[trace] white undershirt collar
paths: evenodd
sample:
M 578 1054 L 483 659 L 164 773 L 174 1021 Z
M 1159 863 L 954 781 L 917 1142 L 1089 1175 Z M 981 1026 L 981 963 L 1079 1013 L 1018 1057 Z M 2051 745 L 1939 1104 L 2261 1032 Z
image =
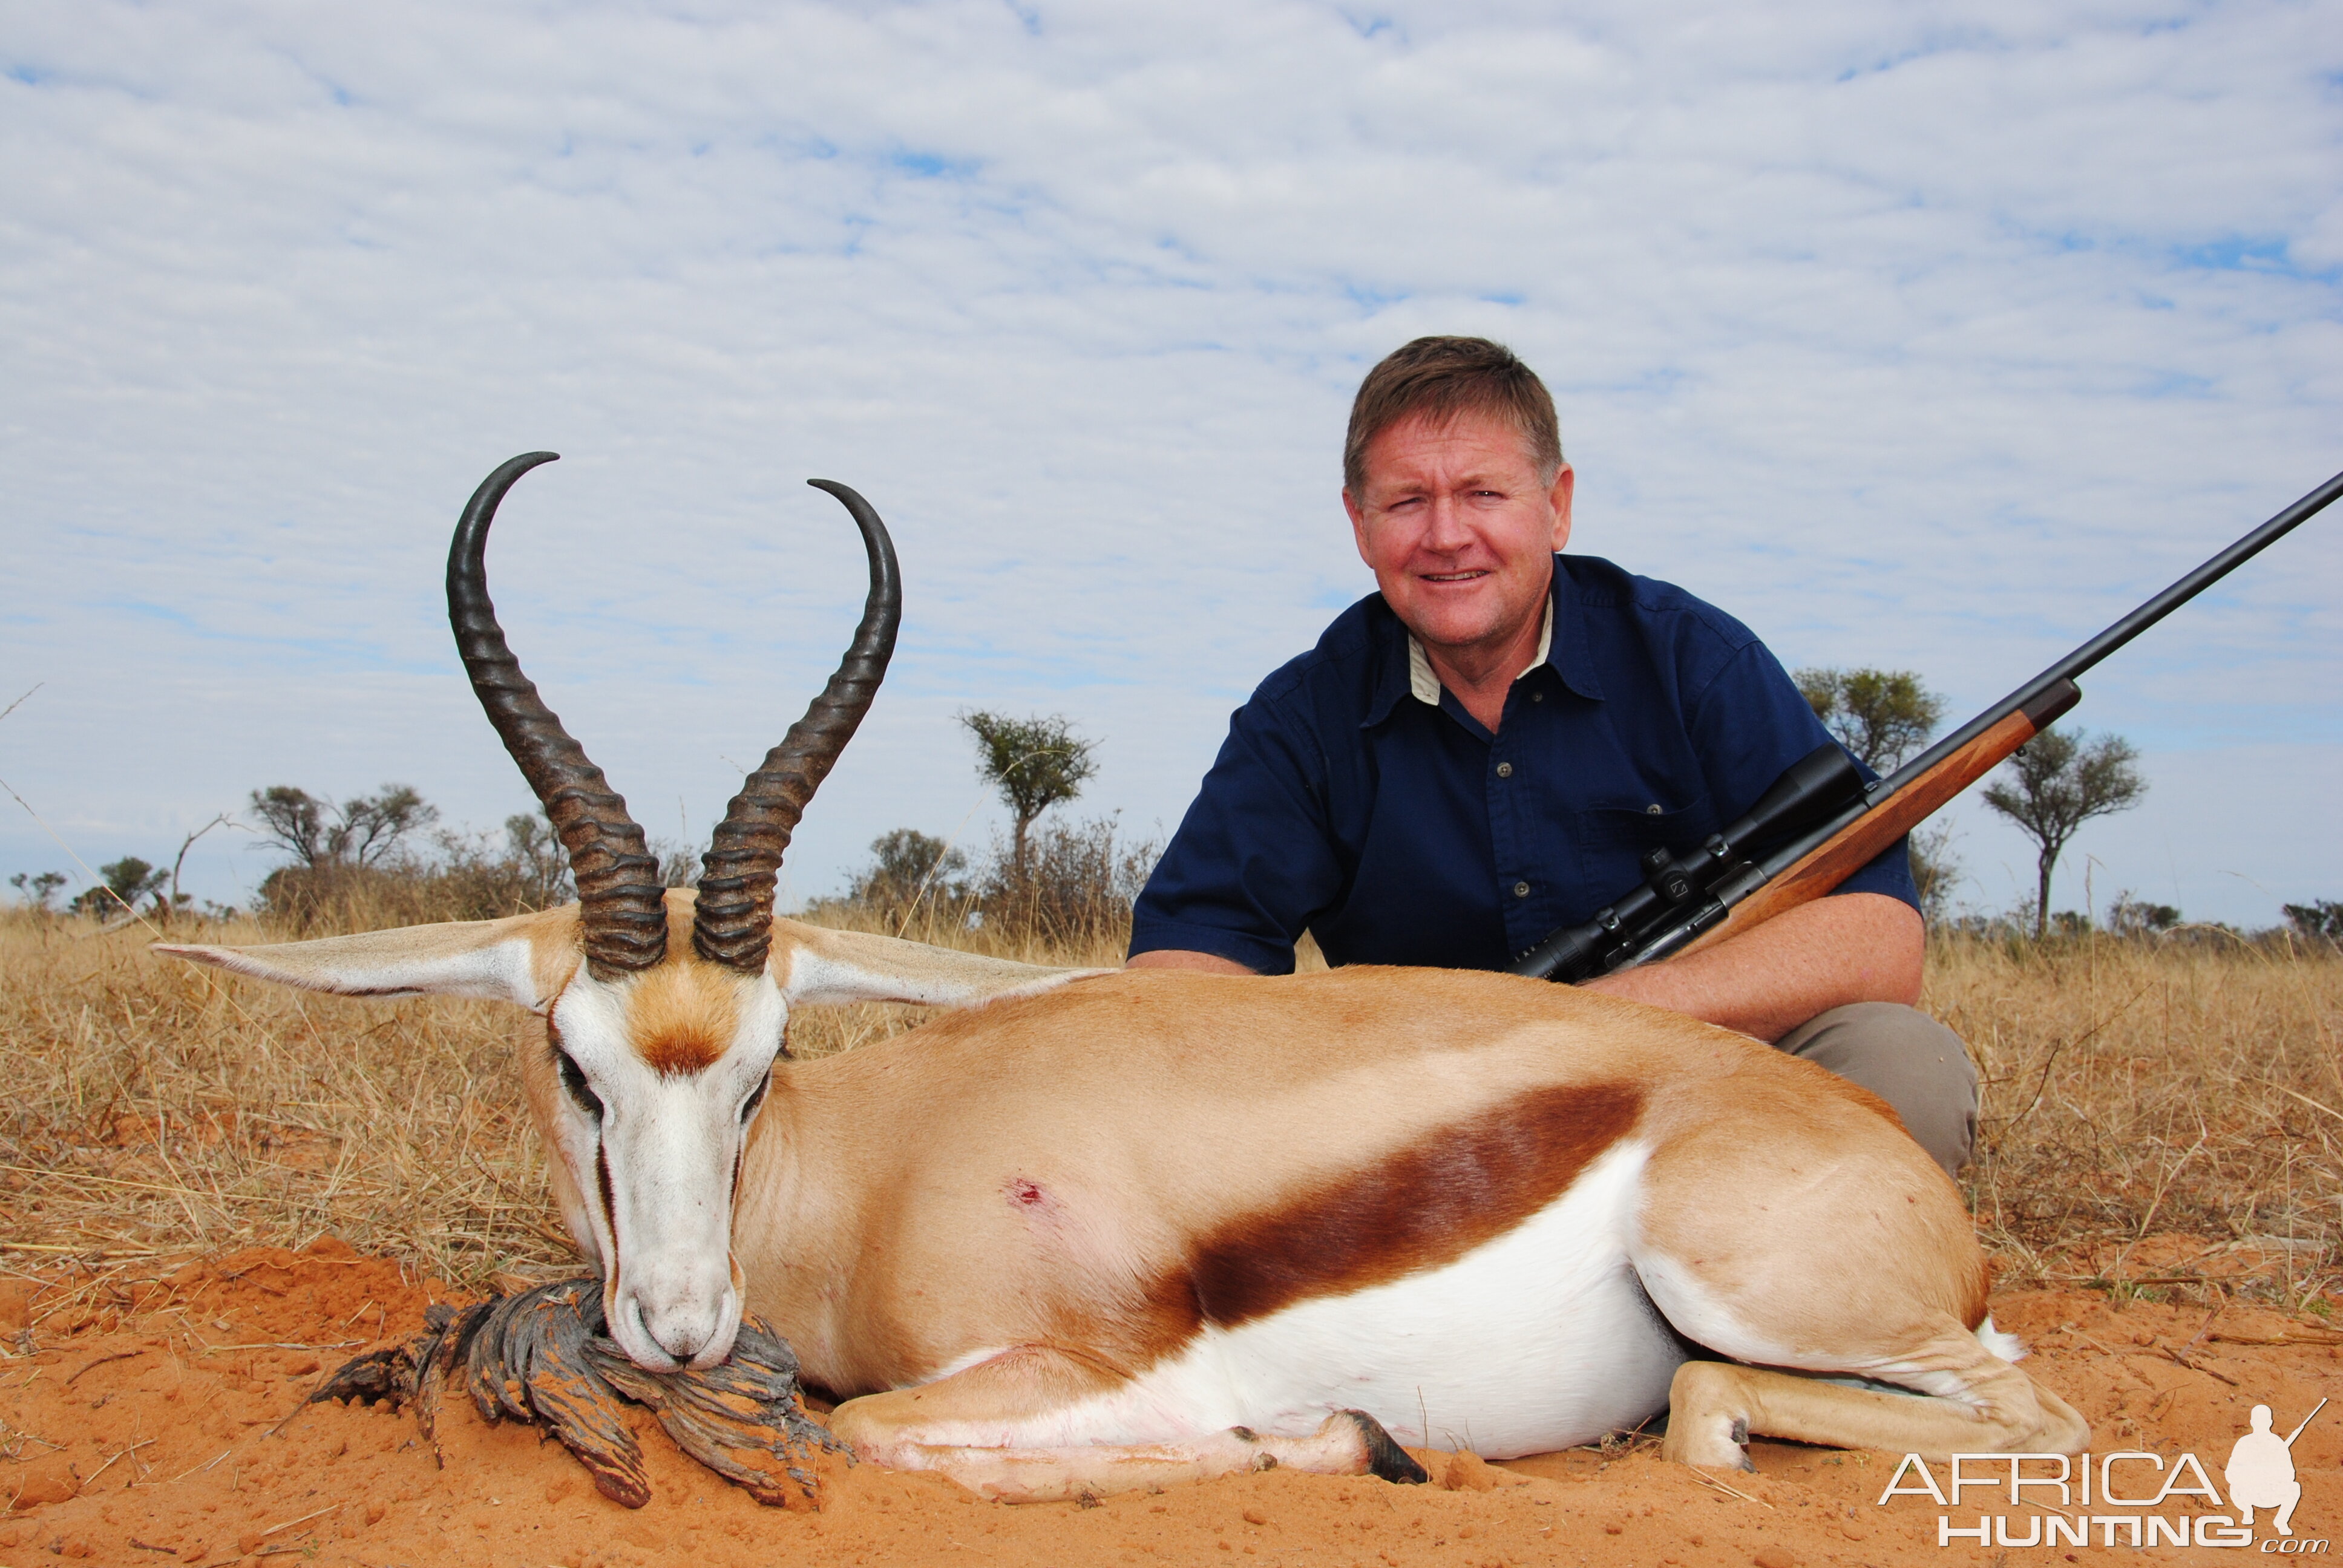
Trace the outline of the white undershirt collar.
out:
M 1436 708 L 1439 704 L 1443 688 L 1419 639 L 1411 634 L 1408 639 L 1410 686 L 1411 694 L 1418 700 Z M 1515 677 L 1517 680 L 1547 661 L 1550 654 L 1554 625 L 1554 602 L 1550 593 L 1545 607 L 1541 635 L 1534 658 Z

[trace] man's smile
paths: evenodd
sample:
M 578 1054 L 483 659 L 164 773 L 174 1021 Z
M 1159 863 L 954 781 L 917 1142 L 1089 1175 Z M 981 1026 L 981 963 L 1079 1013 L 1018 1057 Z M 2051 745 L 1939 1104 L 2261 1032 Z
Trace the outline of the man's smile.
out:
M 1468 581 L 1491 575 L 1485 568 L 1443 574 L 1422 574 L 1422 579 L 1428 582 L 1442 583 Z

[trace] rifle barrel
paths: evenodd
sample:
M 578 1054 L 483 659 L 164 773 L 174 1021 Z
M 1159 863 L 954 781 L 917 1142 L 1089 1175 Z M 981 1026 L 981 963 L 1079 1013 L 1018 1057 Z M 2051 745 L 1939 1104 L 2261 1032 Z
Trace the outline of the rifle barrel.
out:
M 1634 967 L 1730 937 L 1733 909 L 1787 873 L 1796 872 L 1796 885 L 1776 890 L 1778 904 L 1805 901 L 1835 886 L 1869 855 L 1843 865 L 1823 863 L 1850 859 L 1839 839 L 1899 793 L 1919 786 L 1946 762 L 1960 759 L 1952 774 L 1929 788 L 1907 814 L 1924 818 L 1979 776 L 2027 735 L 2037 733 L 2080 699 L 2073 680 L 2343 495 L 2343 473 L 2338 473 L 2137 607 L 1889 776 L 1868 787 L 1864 799 L 1719 883 L 1682 912 L 1672 910 L 1647 926 L 1617 933 L 1610 941 L 1622 950 L 1605 971 Z M 1513 972 L 1550 978 L 1587 956 L 1605 934 L 1593 925 L 1559 929 L 1510 966 Z M 2001 729 L 1978 757 L 1961 758 L 1966 749 Z

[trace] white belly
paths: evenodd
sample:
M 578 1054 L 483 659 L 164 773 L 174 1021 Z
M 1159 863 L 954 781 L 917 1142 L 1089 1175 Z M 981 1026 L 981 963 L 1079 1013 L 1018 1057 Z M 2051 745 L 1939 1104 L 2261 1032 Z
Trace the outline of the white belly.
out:
M 1154 1443 L 1242 1425 L 1278 1436 L 1307 1434 L 1333 1409 L 1364 1409 L 1403 1443 L 1505 1457 L 1579 1444 L 1640 1421 L 1662 1407 L 1683 1352 L 1640 1288 L 1627 1255 L 1645 1149 L 1623 1143 L 1587 1167 L 1565 1194 L 1520 1226 L 1444 1267 L 1338 1297 L 1316 1298 L 1230 1330 L 1208 1328 L 1179 1353 L 1114 1392 L 1053 1415 L 1051 1433 L 1021 1432 L 1017 1442 Z

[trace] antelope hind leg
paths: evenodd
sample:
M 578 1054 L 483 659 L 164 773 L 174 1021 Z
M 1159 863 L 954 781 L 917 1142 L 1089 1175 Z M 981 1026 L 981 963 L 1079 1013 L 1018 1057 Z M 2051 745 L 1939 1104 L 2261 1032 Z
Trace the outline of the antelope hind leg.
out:
M 1831 1446 L 1944 1459 L 1955 1452 L 2080 1452 L 2088 1441 L 2088 1424 L 2064 1401 L 1978 1345 L 1978 1354 L 1995 1364 L 1969 1381 L 1966 1398 L 1885 1392 L 1733 1363 L 1693 1361 L 1680 1366 L 1673 1381 L 1664 1458 L 1701 1467 L 1751 1469 L 1744 1445 L 1753 1434 Z
M 1665 1455 L 1696 1466 L 1747 1467 L 1742 1443 L 1751 1432 L 1835 1446 L 1914 1452 L 2080 1452 L 2089 1439 L 2082 1418 L 1987 1345 L 2016 1346 L 2003 1335 L 1970 1332 L 1986 1317 L 1988 1271 L 1959 1191 L 1896 1123 L 1885 1104 L 1809 1064 L 1768 1060 L 1764 1069 L 1729 1074 L 1687 1098 L 1682 1126 L 1662 1139 L 1644 1168 L 1645 1198 L 1630 1252 L 1646 1292 L 1680 1334 L 1735 1363 L 1688 1362 L 1674 1373 Z M 1908 1395 L 1818 1381 L 1853 1377 L 1916 1391 Z M 1764 1138 L 1736 1136 L 1738 1126 L 1763 1126 Z

